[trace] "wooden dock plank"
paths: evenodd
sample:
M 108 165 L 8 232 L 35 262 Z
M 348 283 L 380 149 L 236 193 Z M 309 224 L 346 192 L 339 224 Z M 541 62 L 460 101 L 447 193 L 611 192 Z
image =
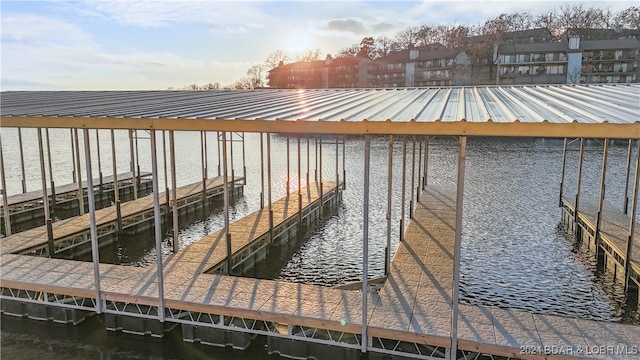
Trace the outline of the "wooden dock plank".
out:
M 43 197 L 42 189 L 33 191 L 11 195 L 6 199 L 9 206 L 32 202 L 41 202 Z M 78 190 L 80 184 L 76 183 L 73 183 L 55 186 L 55 192 L 56 196 L 62 196 Z M 118 183 L 129 181 L 134 178 L 132 172 L 126 172 L 118 175 Z M 109 175 L 107 176 L 103 176 L 103 185 L 108 185 L 113 183 L 114 179 L 114 175 Z M 152 174 L 147 172 L 142 172 L 139 176 L 143 179 L 148 177 Z M 95 187 L 100 186 L 100 179 L 97 178 L 92 180 Z M 82 187 L 85 191 L 88 185 L 86 181 L 82 181 Z M 52 193 L 51 188 L 47 188 L 47 193 L 50 199 Z M 4 198 L 0 196 L 0 207 L 4 205 Z M 1 214 L 4 209 L 0 209 Z
M 5 238 L 0 239 L 0 253 L 15 253 L 27 250 L 47 243 L 47 230 L 45 225 L 18 233 Z M 90 214 L 87 213 L 83 215 L 58 221 L 52 224 L 53 228 L 54 239 L 60 239 L 89 230 L 90 224 Z M 146 196 L 136 200 L 127 202 L 121 205 L 121 214 L 122 218 L 130 217 L 139 213 L 153 209 L 153 196 Z M 96 210 L 96 222 L 98 226 L 104 225 L 117 220 L 117 211 L 115 206 L 105 208 Z M 186 185 L 177 189 L 177 198 L 180 199 L 202 192 L 202 182 Z M 221 177 L 218 177 L 207 180 L 207 189 L 212 190 L 223 185 L 223 181 Z M 166 205 L 166 198 L 164 192 L 159 194 L 159 201 L 161 206 Z M 242 181 L 242 178 L 237 177 L 236 182 Z

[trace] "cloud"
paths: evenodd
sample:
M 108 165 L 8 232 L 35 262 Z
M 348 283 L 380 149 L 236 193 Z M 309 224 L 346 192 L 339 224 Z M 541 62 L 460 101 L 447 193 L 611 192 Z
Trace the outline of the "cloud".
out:
M 64 41 L 73 42 L 86 41 L 90 39 L 90 35 L 78 27 L 67 22 L 53 18 L 30 14 L 16 14 L 2 17 L 2 41 L 39 42 L 49 42 L 53 41 L 57 42 Z
M 399 24 L 391 22 L 386 19 L 377 19 L 367 20 L 357 17 L 348 17 L 346 18 L 339 18 L 330 20 L 318 27 L 319 29 L 332 32 L 343 32 L 352 33 L 358 35 L 371 35 L 398 28 Z

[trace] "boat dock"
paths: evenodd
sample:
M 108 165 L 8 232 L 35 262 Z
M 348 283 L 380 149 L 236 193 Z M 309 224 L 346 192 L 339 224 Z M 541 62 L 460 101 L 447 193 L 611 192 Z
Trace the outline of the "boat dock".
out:
M 359 352 L 362 311 L 362 293 L 358 291 L 206 273 L 225 261 L 226 251 L 221 230 L 169 256 L 164 263 L 164 296 L 160 302 L 155 269 L 101 264 L 101 301 L 111 329 L 162 337 L 162 330 L 181 323 L 185 340 L 222 346 L 247 347 L 251 333 L 269 336 L 269 351 L 294 356 L 311 356 L 322 352 L 349 357 L 350 352 Z M 424 359 L 447 358 L 450 352 L 454 306 L 452 301 L 455 221 L 455 187 L 428 187 L 422 194 L 393 261 L 388 278 L 380 290 L 368 293 L 367 333 L 370 337 L 369 351 L 373 354 L 392 354 Z M 457 344 L 459 355 L 468 358 L 487 353 L 508 358 L 538 359 L 598 358 L 598 350 L 613 345 L 629 351 L 629 356 L 616 359 L 632 359 L 640 337 L 638 326 L 528 313 L 523 311 L 458 304 Z M 96 307 L 94 278 L 91 263 L 11 254 L 2 248 L 2 280 L 3 312 L 32 317 L 45 316 L 56 321 L 69 321 L 79 319 L 56 307 L 94 312 Z M 231 225 L 234 258 L 241 254 L 243 248 L 261 244 L 259 238 L 269 232 L 268 221 L 260 210 Z M 290 196 L 273 203 L 274 229 L 285 225 L 288 219 L 298 219 L 296 196 Z M 304 192 L 304 210 L 317 201 L 317 191 Z M 331 184 L 326 184 L 325 196 L 332 196 Z M 33 302 L 50 309 L 36 310 Z M 333 345 L 330 349 L 312 344 Z
M 635 288 L 640 287 L 640 231 L 636 227 L 632 237 L 629 233 L 630 216 L 612 205 L 604 199 L 599 227 L 596 234 L 598 219 L 598 200 L 590 198 L 579 199 L 578 222 L 575 218 L 575 200 L 562 198 L 562 222 L 565 228 L 572 233 L 578 234 L 578 241 L 586 242 L 590 250 L 598 257 L 598 262 L 606 267 L 614 276 L 617 281 L 625 283 L 625 269 L 628 251 L 631 250 L 631 260 L 629 264 L 629 281 L 635 282 Z M 576 233 L 576 224 L 579 228 Z M 628 245 L 631 238 L 631 246 Z
M 94 188 L 94 195 L 96 199 L 96 208 L 100 209 L 106 206 L 110 206 L 115 200 L 114 188 L 115 183 L 113 178 L 117 178 L 119 193 L 118 199 L 122 201 L 128 201 L 151 193 L 151 173 L 147 172 L 140 173 L 136 178 L 131 172 L 119 174 L 115 177 L 111 175 L 102 178 L 93 180 Z M 41 189 L 29 192 L 16 194 L 7 197 L 12 233 L 26 230 L 45 223 L 45 217 L 43 205 L 43 193 Z M 55 186 L 53 190 L 49 187 L 47 191 L 51 213 L 58 219 L 64 219 L 79 215 L 79 188 L 83 191 L 84 209 L 88 208 L 87 189 L 87 182 L 83 180 L 81 184 L 75 183 Z M 0 229 L 6 236 L 4 209 L 4 197 L 0 197 Z M 133 181 L 138 181 L 135 187 Z M 137 195 L 132 194 L 137 189 Z
M 2 252 L 37 255 L 59 254 L 83 245 L 89 244 L 91 240 L 90 229 L 90 213 L 52 223 L 53 237 L 51 242 L 48 238 L 47 226 L 42 226 L 11 235 L 1 240 Z M 137 232 L 142 227 L 147 229 L 154 215 L 153 199 L 150 195 L 124 203 L 120 206 L 110 206 L 96 211 L 96 225 L 98 234 L 101 239 L 114 235 L 121 231 Z M 183 213 L 187 211 L 190 206 L 201 206 L 203 202 L 203 184 L 198 182 L 177 188 L 177 201 L 179 212 Z M 220 176 L 207 180 L 206 198 L 211 201 L 215 198 L 219 199 L 223 191 L 223 180 Z M 166 215 L 170 211 L 166 193 L 161 193 L 160 198 L 161 212 Z M 231 192 L 236 193 L 242 191 L 242 187 L 233 185 L 230 181 Z M 241 177 L 236 177 L 235 184 L 242 184 L 245 179 Z

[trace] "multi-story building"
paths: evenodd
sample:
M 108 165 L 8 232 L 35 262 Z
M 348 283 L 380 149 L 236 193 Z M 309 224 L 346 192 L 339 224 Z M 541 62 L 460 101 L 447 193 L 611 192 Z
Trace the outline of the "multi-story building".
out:
M 499 84 L 539 84 L 562 83 L 574 84 L 581 83 L 614 83 L 637 82 L 639 78 L 638 65 L 640 50 L 640 41 L 632 38 L 605 40 L 587 40 L 581 41 L 579 37 L 571 37 L 568 41 L 544 43 L 509 44 L 500 46 L 498 68 Z
M 627 83 L 640 81 L 640 40 L 630 37 L 618 39 L 588 40 L 583 39 L 597 36 L 599 32 L 586 32 L 590 37 L 577 33 L 565 40 L 557 42 L 546 42 L 550 37 L 546 28 L 503 34 L 498 41 L 500 45 L 491 45 L 489 36 L 469 38 L 464 48 L 447 49 L 437 45 L 394 51 L 381 58 L 373 60 L 357 57 L 346 57 L 333 59 L 330 55 L 324 60 L 283 64 L 269 71 L 269 86 L 280 88 L 342 88 L 365 87 L 381 88 L 473 85 L 490 84 L 516 85 L 521 84 Z M 611 31 L 601 32 L 610 37 Z

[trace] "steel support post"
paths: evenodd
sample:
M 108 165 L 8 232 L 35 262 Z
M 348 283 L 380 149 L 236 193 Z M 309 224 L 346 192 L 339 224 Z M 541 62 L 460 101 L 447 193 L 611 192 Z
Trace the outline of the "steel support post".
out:
M 310 188 L 309 190 L 310 184 L 310 138 L 307 134 L 306 140 L 307 150 L 307 159 L 306 178 L 306 185 L 308 197 L 310 196 Z
M 632 144 L 632 139 L 629 139 L 628 142 L 627 162 L 626 179 L 625 184 L 624 203 L 623 210 L 624 214 L 628 214 L 628 207 L 629 199 L 628 195 L 629 185 L 631 166 Z
M 116 149 L 115 142 L 115 136 L 114 131 L 112 128 L 110 131 L 111 142 L 112 164 L 113 169 L 112 170 L 113 174 L 114 188 L 114 202 L 116 206 L 117 220 L 117 229 L 118 231 L 122 230 L 122 223 L 119 194 L 118 178 L 117 173 Z
M 78 179 L 78 193 L 79 211 L 79 215 L 85 214 L 84 199 L 84 191 L 82 183 L 81 169 L 80 160 L 79 139 L 78 130 L 73 128 L 74 135 L 76 158 L 77 177 Z M 87 188 L 88 193 L 94 190 L 91 188 Z M 88 136 L 88 132 L 83 135 Z
M 135 158 L 135 154 L 133 136 L 133 130 L 130 129 L 128 130 L 129 134 L 129 139 L 130 161 L 130 170 L 132 178 L 133 188 L 133 198 L 134 200 L 138 198 L 138 185 L 136 179 Z
M 336 179 L 335 190 L 336 198 L 336 200 L 338 195 L 339 189 L 339 183 L 340 185 L 339 178 L 339 146 L 338 139 L 336 136 L 335 141 L 335 163 L 336 175 L 335 173 Z
M 403 136 L 403 151 L 402 174 L 402 180 L 401 203 L 401 212 L 400 227 L 399 231 L 400 241 L 404 241 L 404 228 L 405 212 L 406 190 L 406 149 L 407 145 L 406 136 Z
M 135 138 L 134 136 L 135 149 L 135 153 L 136 171 L 135 178 L 134 178 L 136 185 L 139 189 L 140 183 L 140 178 L 141 174 L 140 167 L 140 161 L 138 141 L 137 130 L 134 130 Z
M 205 131 L 200 131 L 201 155 L 201 159 L 202 193 L 202 206 L 204 211 L 206 211 L 206 201 L 207 181 L 206 158 Z
M 415 196 L 414 198 L 415 182 L 415 168 L 416 146 L 416 138 L 417 137 L 413 136 L 412 153 L 412 158 L 411 163 L 412 161 L 411 176 L 411 194 L 409 212 L 409 218 L 412 219 L 413 217 L 413 209 L 415 202 L 414 203 Z
M 631 273 L 631 268 L 630 264 L 632 260 L 633 256 L 633 239 L 635 231 L 635 221 L 637 212 L 638 192 L 639 183 L 640 175 L 640 142 L 638 142 L 638 151 L 637 158 L 635 166 L 635 171 L 633 193 L 632 200 L 630 221 L 629 230 L 629 234 L 627 240 L 627 244 L 625 264 L 625 291 L 629 290 L 630 277 Z
M 49 257 L 53 257 L 55 255 L 55 251 L 53 233 L 51 215 L 50 217 L 49 200 L 47 190 L 47 183 L 45 167 L 44 148 L 43 149 L 42 128 L 37 128 L 38 145 L 41 177 L 42 191 L 42 198 L 45 218 L 45 222 L 47 229 L 47 243 L 48 245 Z
M 76 168 L 76 163 L 77 165 L 75 154 L 76 154 L 75 149 L 73 131 L 73 129 L 69 129 L 70 133 L 71 154 L 72 156 L 72 177 L 73 183 L 77 183 L 77 178 L 76 171 L 78 171 Z
M 246 160 L 245 143 L 245 139 L 246 133 L 243 132 L 241 136 L 242 140 L 242 154 L 243 174 L 243 185 L 246 185 L 247 183 L 246 164 Z M 235 178 L 234 180 L 234 187 L 235 185 Z
M 298 196 L 298 210 L 299 226 L 301 226 L 302 222 L 302 203 L 301 180 L 302 182 L 301 173 L 301 152 L 300 135 L 298 135 L 297 138 L 297 172 L 298 188 L 297 186 L 298 192 L 297 190 Z
M 21 128 L 18 128 L 18 132 L 19 152 L 20 156 L 21 172 L 22 179 L 21 180 L 22 188 L 22 192 L 25 193 L 27 192 L 26 181 L 25 169 L 24 158 L 23 149 L 22 132 Z
M 166 135 L 165 130 L 162 130 L 162 140 L 163 162 L 164 188 L 165 200 L 165 216 L 168 222 L 170 212 L 171 208 L 170 203 L 170 194 L 168 186 L 168 171 L 167 162 L 166 139 Z
M 219 131 L 217 131 L 216 133 L 217 145 L 216 143 L 217 149 L 217 153 L 218 161 L 217 168 L 218 172 L 218 176 L 222 176 L 221 169 L 221 145 L 220 140 L 221 136 Z
M 229 141 L 230 149 L 230 164 L 231 174 L 232 184 L 235 185 L 235 172 L 234 161 L 233 142 L 234 142 L 233 137 L 233 131 L 229 132 L 230 137 Z
M 454 279 L 452 295 L 452 311 L 451 344 L 450 360 L 457 360 L 457 346 L 458 324 L 459 300 L 461 249 L 462 219 L 463 209 L 464 182 L 465 172 L 466 146 L 467 140 L 467 136 L 460 136 L 460 146 L 458 160 L 457 187 L 456 196 L 456 215 L 454 247 Z
M 388 177 L 387 210 L 386 218 L 387 222 L 387 239 L 385 251 L 385 275 L 388 275 L 390 268 L 390 257 L 391 237 L 392 203 L 392 195 L 393 173 L 393 135 L 389 135 L 388 142 Z
M 267 133 L 266 137 L 267 143 L 267 177 L 268 197 L 267 199 L 268 205 L 269 235 L 269 240 L 273 241 L 273 220 L 272 197 L 272 185 L 271 162 L 271 133 Z
M 418 141 L 419 146 L 418 157 L 418 166 L 417 179 L 418 185 L 416 188 L 416 202 L 417 204 L 420 200 L 420 194 L 422 186 L 421 185 L 422 163 L 422 156 L 423 140 L 421 137 Z
M 289 137 L 287 134 L 286 139 L 286 164 L 287 170 L 286 175 L 287 173 L 286 188 L 286 196 L 289 197 L 290 189 L 290 150 Z
M 422 184 L 423 189 L 425 189 L 428 184 L 428 155 L 429 141 L 429 137 L 427 136 L 425 140 L 424 164 L 424 171 L 423 175 Z
M 344 135 L 342 138 L 343 142 L 342 143 L 343 146 L 342 147 L 343 152 L 342 153 L 342 158 L 343 178 L 343 190 L 346 190 L 346 139 Z
M 176 253 L 179 249 L 179 212 L 177 194 L 177 183 L 176 168 L 175 151 L 175 147 L 174 130 L 169 130 L 170 153 L 172 194 L 173 203 L 172 201 L 173 230 L 173 252 Z
M 323 176 L 322 155 L 322 135 L 320 135 L 319 138 L 319 192 L 318 190 L 320 201 L 320 215 L 322 216 L 324 214 L 323 183 Z
M 559 207 L 562 207 L 563 195 L 564 184 L 566 167 L 567 147 L 567 138 L 564 138 L 563 145 L 563 158 L 562 163 L 561 180 L 559 194 Z
M 223 196 L 224 202 L 224 232 L 226 241 L 227 251 L 227 274 L 230 275 L 233 270 L 233 262 L 231 258 L 231 234 L 229 231 L 229 180 L 227 168 L 227 132 L 223 130 L 222 135 L 222 187 L 224 190 Z
M 368 262 L 368 237 L 369 215 L 369 186 L 370 164 L 370 135 L 365 135 L 364 172 L 364 188 L 363 211 L 363 264 L 362 287 L 362 319 L 361 350 L 363 353 L 367 353 L 368 343 L 367 323 L 368 315 Z
M 2 144 L 0 135 L 0 176 L 2 179 L 2 184 L 3 206 L 3 214 L 5 221 L 5 235 L 6 237 L 11 235 L 11 227 L 9 207 L 8 199 L 8 195 L 6 185 L 5 163 L 4 162 Z
M 604 139 L 603 159 L 602 164 L 602 168 L 600 190 L 598 206 L 598 211 L 596 215 L 595 237 L 596 247 L 598 242 L 601 220 L 602 215 L 603 211 L 603 205 L 605 197 L 606 181 L 606 174 L 608 151 L 609 139 Z
M 263 209 L 264 207 L 264 193 L 265 189 L 264 182 L 264 148 L 263 133 L 259 133 L 260 137 L 260 150 L 261 182 L 260 203 L 260 208 Z
M 159 195 L 158 172 L 158 168 L 156 146 L 156 130 L 150 130 L 150 135 L 152 170 L 153 201 L 154 205 L 154 226 L 156 253 L 158 297 L 158 315 L 159 321 L 164 322 L 165 318 L 164 303 L 164 277 L 163 270 L 162 247 L 163 235 L 162 235 L 160 206 Z
M 52 163 L 51 150 L 49 132 L 48 128 L 45 128 L 45 132 L 47 152 L 48 162 L 49 175 L 51 194 L 51 203 L 50 212 L 51 218 L 55 218 L 56 197 L 55 180 L 54 182 L 53 175 Z
M 315 137 L 315 150 L 314 154 L 315 158 L 315 165 L 314 180 L 317 184 L 318 180 L 318 137 Z
M 85 154 L 85 158 L 87 181 L 88 197 L 88 201 L 90 221 L 90 229 L 92 249 L 92 258 L 93 268 L 96 299 L 96 313 L 100 314 L 104 311 L 101 296 L 101 283 L 99 265 L 99 250 L 97 229 L 96 220 L 95 198 L 93 190 L 93 182 L 90 145 L 89 134 L 89 130 L 85 128 L 83 131 Z M 77 129 L 75 133 L 77 141 Z M 76 149 L 78 149 L 78 145 L 76 142 Z M 78 175 L 80 175 L 80 171 L 78 171 Z M 80 176 L 78 179 L 81 182 Z
M 99 187 L 99 190 L 101 194 L 103 191 L 103 175 L 101 165 L 101 156 L 100 149 L 99 134 L 99 130 L 95 128 L 96 142 L 97 157 L 98 167 Z
M 584 138 L 580 138 L 580 142 L 579 165 L 578 174 L 576 195 L 575 199 L 574 216 L 574 232 L 576 237 L 576 241 L 581 239 L 581 237 L 579 234 L 579 205 L 581 185 L 582 175 L 583 162 L 584 152 Z

